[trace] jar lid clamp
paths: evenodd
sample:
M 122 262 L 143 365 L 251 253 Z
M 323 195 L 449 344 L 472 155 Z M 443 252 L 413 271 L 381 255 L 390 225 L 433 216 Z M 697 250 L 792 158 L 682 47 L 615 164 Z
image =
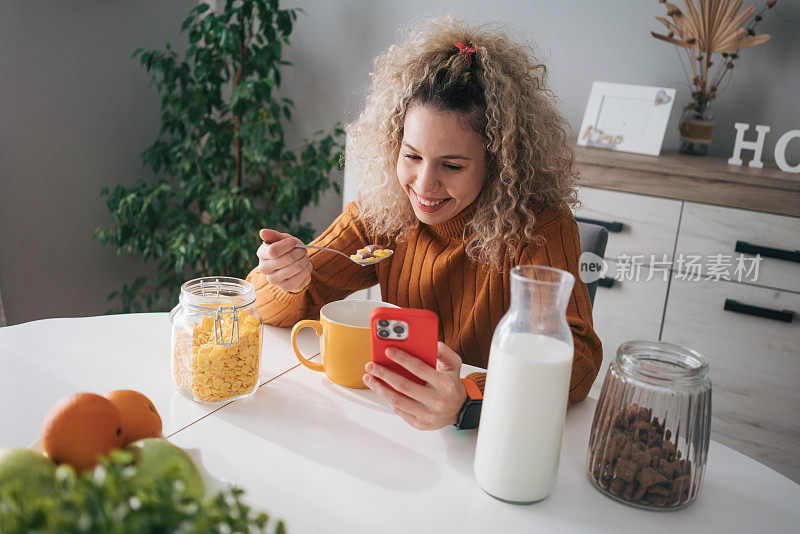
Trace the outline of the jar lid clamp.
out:
M 239 331 L 238 318 L 235 305 L 228 307 L 218 307 L 215 313 L 214 319 L 215 331 L 215 338 L 216 344 L 224 346 L 226 348 L 239 344 Z M 226 309 L 232 316 L 230 340 L 226 342 L 224 338 L 224 334 L 222 328 L 222 316 Z M 234 333 L 235 335 L 235 342 L 234 339 Z

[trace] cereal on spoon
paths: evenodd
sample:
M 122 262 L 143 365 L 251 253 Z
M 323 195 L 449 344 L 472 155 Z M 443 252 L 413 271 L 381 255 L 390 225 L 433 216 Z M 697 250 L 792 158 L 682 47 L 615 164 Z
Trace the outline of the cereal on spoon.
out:
M 351 255 L 351 259 L 355 261 L 361 261 L 372 262 L 385 257 L 391 255 L 392 251 L 388 249 L 383 249 L 380 245 L 372 244 L 356 251 L 356 254 Z

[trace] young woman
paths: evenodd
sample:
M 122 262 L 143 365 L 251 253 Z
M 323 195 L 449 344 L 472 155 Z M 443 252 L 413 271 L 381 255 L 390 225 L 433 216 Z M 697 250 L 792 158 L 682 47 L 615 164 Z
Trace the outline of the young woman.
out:
M 258 309 L 265 323 L 287 327 L 304 318 L 317 317 L 321 306 L 379 282 L 383 300 L 399 306 L 430 309 L 440 317 L 440 337 L 437 369 L 433 369 L 397 349 L 386 355 L 428 383 L 420 386 L 379 365 L 368 363 L 363 381 L 413 427 L 430 430 L 453 424 L 467 396 L 459 376 L 461 362 L 486 368 L 493 330 L 508 308 L 510 299 L 509 268 L 521 264 L 547 265 L 571 272 L 577 278 L 566 315 L 574 337 L 574 359 L 569 398 L 571 404 L 586 397 L 602 361 L 601 343 L 593 330 L 589 291 L 578 276 L 580 248 L 578 229 L 569 207 L 576 202 L 572 144 L 566 134 L 568 126 L 545 83 L 546 67 L 535 59 L 531 50 L 510 40 L 504 33 L 487 27 L 476 29 L 447 18 L 428 21 L 410 32 L 403 44 L 392 46 L 374 60 L 371 89 L 363 112 L 350 127 L 346 161 L 361 173 L 360 196 L 313 243 L 350 254 L 372 243 L 395 251 L 390 259 L 365 268 L 335 254 L 292 248 L 300 240 L 267 228 L 260 231 L 259 265 L 247 277 L 256 287 Z M 394 387 L 386 388 L 377 377 Z

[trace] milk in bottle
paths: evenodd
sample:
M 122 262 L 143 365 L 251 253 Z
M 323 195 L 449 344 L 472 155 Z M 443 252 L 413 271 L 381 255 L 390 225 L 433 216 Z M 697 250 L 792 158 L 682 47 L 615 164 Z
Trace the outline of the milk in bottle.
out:
M 566 321 L 566 307 L 575 278 L 565 271 L 541 266 L 519 266 L 512 269 L 512 292 L 511 307 L 496 328 L 492 341 L 478 435 L 474 467 L 477 483 L 488 493 L 502 500 L 525 503 L 541 500 L 550 494 L 556 481 L 573 358 L 573 346 L 571 332 Z

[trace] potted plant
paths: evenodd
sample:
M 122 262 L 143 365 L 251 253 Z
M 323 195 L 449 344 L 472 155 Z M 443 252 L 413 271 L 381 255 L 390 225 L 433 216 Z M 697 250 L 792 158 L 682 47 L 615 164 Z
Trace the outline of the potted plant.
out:
M 280 9 L 277 0 L 227 0 L 216 11 L 203 3 L 193 8 L 180 29 L 188 38 L 188 48 L 181 59 L 168 43 L 165 51 L 139 49 L 135 52 L 161 97 L 161 128 L 156 142 L 142 153 L 143 163 L 162 177 L 155 181 L 141 180 L 129 187 L 119 185 L 103 188 L 113 223 L 96 229 L 94 237 L 125 252 L 141 256 L 144 262 L 156 261 L 157 273 L 150 279 L 142 275 L 108 297 L 116 302 L 115 311 L 167 310 L 175 304 L 182 281 L 204 275 L 245 276 L 253 263 L 260 227 L 283 229 L 306 241 L 313 236 L 313 228 L 299 221 L 302 208 L 318 202 L 321 194 L 332 187 L 338 192 L 340 186 L 329 178 L 343 154 L 343 131 L 337 124 L 327 133 L 319 132 L 295 151 L 288 148 L 283 125 L 290 119 L 294 102 L 276 93 L 281 83 L 280 69 L 290 63 L 281 57 L 297 16 L 297 9 Z
M 724 87 L 722 81 L 729 80 L 740 50 L 761 44 L 770 39 L 770 35 L 764 34 L 756 35 L 754 28 L 762 19 L 764 11 L 773 8 L 777 0 L 769 0 L 748 26 L 746 23 L 755 12 L 756 6 L 751 5 L 740 12 L 741 0 L 699 0 L 697 8 L 691 0 L 686 0 L 686 14 L 673 4 L 659 0 L 667 6 L 667 14 L 671 19 L 656 17 L 669 31 L 666 36 L 651 31 L 651 36 L 683 48 L 690 69 L 681 62 L 691 88 L 691 100 L 684 108 L 679 124 L 679 128 L 682 142 L 679 151 L 683 153 L 703 155 L 707 154 L 713 131 L 714 122 L 711 113 L 711 102 Z M 723 60 L 715 62 L 711 56 L 716 53 L 721 54 Z

